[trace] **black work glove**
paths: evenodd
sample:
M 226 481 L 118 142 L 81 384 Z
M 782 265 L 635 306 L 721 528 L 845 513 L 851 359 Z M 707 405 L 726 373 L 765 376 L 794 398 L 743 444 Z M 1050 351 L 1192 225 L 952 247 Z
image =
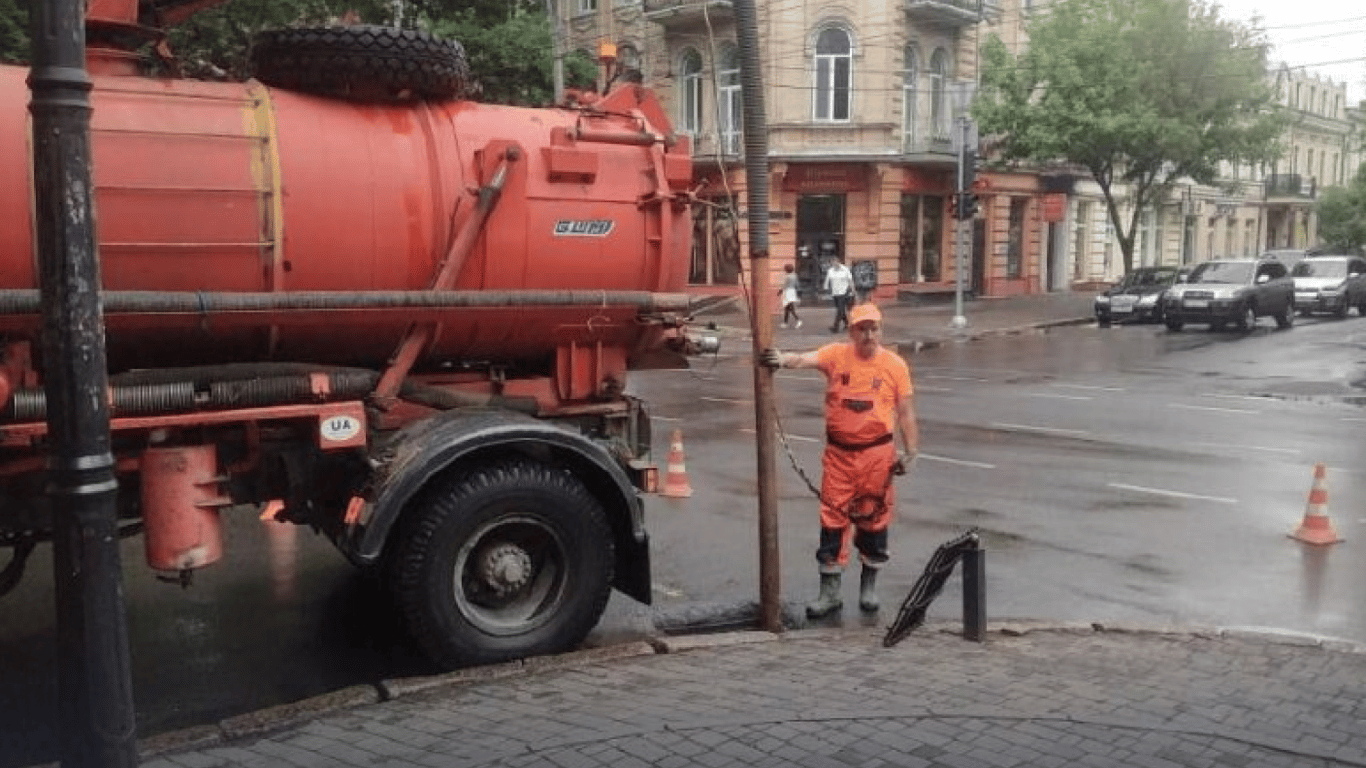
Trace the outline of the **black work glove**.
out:
M 769 348 L 762 351 L 759 362 L 765 367 L 776 370 L 783 368 L 782 359 L 782 353 L 778 350 L 774 348 Z

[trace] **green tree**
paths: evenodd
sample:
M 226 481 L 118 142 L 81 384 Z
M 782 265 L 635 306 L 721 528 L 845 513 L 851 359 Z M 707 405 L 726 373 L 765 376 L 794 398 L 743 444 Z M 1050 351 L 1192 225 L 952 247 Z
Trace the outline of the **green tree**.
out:
M 1366 246 L 1366 165 L 1362 165 L 1347 187 L 1335 187 L 1325 190 L 1320 197 L 1317 207 L 1319 237 L 1323 242 L 1336 250 L 1357 252 Z
M 553 100 L 553 49 L 550 23 L 542 6 L 515 12 L 505 12 L 501 21 L 472 9 L 456 13 L 448 18 L 432 20 L 431 29 L 434 34 L 459 40 L 465 48 L 477 90 L 471 97 L 483 102 L 520 105 L 544 105 Z M 593 62 L 580 55 L 566 56 L 565 81 L 569 87 L 591 86 L 594 82 L 596 72 Z
M 993 160 L 1043 167 L 1059 165 L 1084 168 L 1100 187 L 1122 251 L 1125 270 L 1131 269 L 1137 227 L 1142 211 L 1166 200 L 1174 184 L 1185 179 L 1208 185 L 1217 183 L 1221 164 L 1264 164 L 1276 158 L 1285 121 L 1267 76 L 1265 36 L 1254 27 L 1219 18 L 1218 7 L 1203 0 L 1059 0 L 1028 23 L 1029 48 L 1015 57 L 995 35 L 984 45 L 981 89 L 971 112 L 995 144 Z
M 27 63 L 30 53 L 28 7 L 27 3 L 16 0 L 0 0 L 0 63 Z

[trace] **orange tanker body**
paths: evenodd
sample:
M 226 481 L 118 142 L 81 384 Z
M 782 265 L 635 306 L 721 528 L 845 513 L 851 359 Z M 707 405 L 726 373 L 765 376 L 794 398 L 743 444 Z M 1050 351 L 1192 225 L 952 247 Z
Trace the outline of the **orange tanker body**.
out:
M 664 351 L 687 351 L 685 278 L 690 250 L 690 157 L 649 91 L 630 85 L 547 110 L 476 104 L 420 80 L 378 93 L 347 80 L 321 84 L 268 60 L 266 82 L 212 83 L 136 76 L 126 53 L 106 50 L 93 57 L 91 147 L 110 378 L 111 427 L 120 473 L 120 513 L 130 531 L 146 529 L 148 564 L 178 581 L 231 552 L 218 531 L 219 516 L 240 512 L 318 528 L 358 565 L 383 565 L 412 632 L 437 663 L 452 666 L 563 650 L 579 642 L 598 620 L 612 586 L 646 603 L 650 598 L 648 547 L 640 498 L 656 484 L 644 406 L 623 393 L 631 364 Z M 11 213 L 0 230 L 0 494 L 0 540 L 20 560 L 52 531 L 40 475 L 47 435 L 31 184 L 0 184 L 0 208 Z M 455 55 L 457 85 L 464 56 L 457 45 L 407 31 L 354 27 L 291 31 L 270 39 L 296 58 L 312 46 L 357 46 L 359 67 L 376 41 L 407 56 Z M 12 180 L 32 177 L 27 69 L 0 67 L 0 172 Z

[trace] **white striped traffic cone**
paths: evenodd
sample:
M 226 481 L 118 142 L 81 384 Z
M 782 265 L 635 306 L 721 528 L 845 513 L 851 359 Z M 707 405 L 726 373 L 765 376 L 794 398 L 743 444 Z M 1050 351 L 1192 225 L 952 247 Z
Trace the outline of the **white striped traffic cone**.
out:
M 671 444 L 667 459 L 666 474 L 664 486 L 660 492 L 661 496 L 673 498 L 686 498 L 691 496 L 693 492 L 686 473 L 681 430 L 674 430 L 671 437 Z
M 1310 491 L 1302 523 L 1290 536 L 1305 543 L 1325 545 L 1342 541 L 1333 527 L 1327 511 L 1328 494 L 1326 484 L 1326 467 L 1322 462 L 1315 465 L 1313 484 Z

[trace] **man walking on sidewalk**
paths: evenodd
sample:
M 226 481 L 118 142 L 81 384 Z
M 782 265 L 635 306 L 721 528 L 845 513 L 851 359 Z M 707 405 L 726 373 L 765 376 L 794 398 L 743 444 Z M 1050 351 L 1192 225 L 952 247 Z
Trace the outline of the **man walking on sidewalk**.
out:
M 854 308 L 849 319 L 849 342 L 829 344 L 807 353 L 783 353 L 776 349 L 765 349 L 759 362 L 770 368 L 818 368 L 826 378 L 825 411 L 827 435 L 820 495 L 820 538 L 817 554 L 820 576 L 820 596 L 805 608 L 809 618 L 821 618 L 841 608 L 841 576 L 849 556 L 849 533 L 853 531 L 853 546 L 859 550 L 862 566 L 859 605 L 864 612 L 876 612 L 880 604 L 875 592 L 877 573 L 888 560 L 888 531 L 895 499 L 894 476 L 910 468 L 918 452 L 918 430 L 913 405 L 913 388 L 909 366 L 900 356 L 881 346 L 882 316 L 876 305 L 864 304 Z M 898 455 L 893 437 L 899 430 L 904 451 Z
M 853 298 L 853 277 L 851 271 L 843 262 L 843 256 L 836 256 L 834 261 L 826 272 L 824 288 L 829 291 L 835 306 L 835 317 L 830 329 L 832 333 L 838 333 L 842 328 L 849 329 L 848 311 Z

